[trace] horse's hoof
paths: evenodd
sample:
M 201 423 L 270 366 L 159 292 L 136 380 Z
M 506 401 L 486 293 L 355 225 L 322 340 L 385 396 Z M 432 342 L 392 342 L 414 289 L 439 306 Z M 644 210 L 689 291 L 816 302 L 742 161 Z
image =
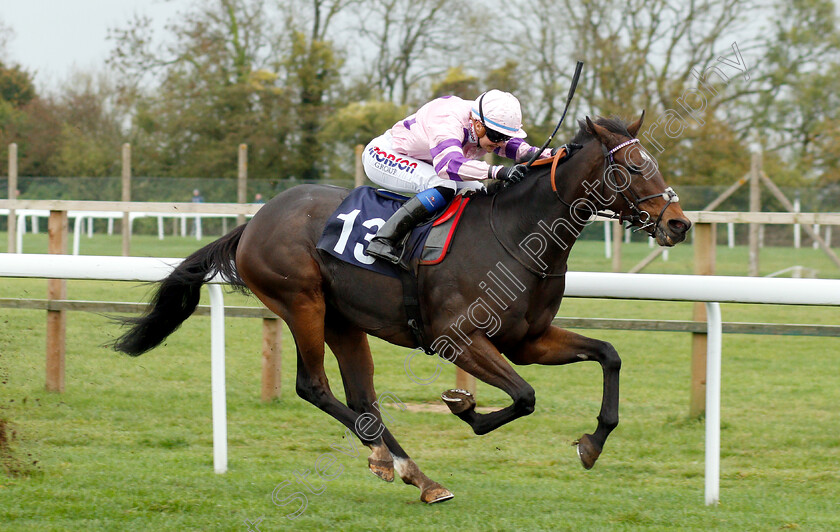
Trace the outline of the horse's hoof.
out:
M 455 495 L 445 488 L 435 483 L 432 487 L 428 488 L 421 493 L 421 501 L 428 504 L 432 504 L 442 502 L 453 498 Z
M 472 394 L 466 390 L 456 389 L 452 389 L 446 391 L 441 394 L 441 398 L 451 411 L 452 413 L 457 415 L 475 408 L 476 404 L 475 400 Z
M 577 454 L 581 461 L 584 468 L 588 470 L 592 468 L 599 457 L 602 449 L 597 446 L 593 441 L 591 435 L 586 434 L 572 444 L 576 446 Z
M 368 458 L 370 471 L 379 478 L 387 482 L 393 482 L 394 478 L 394 470 L 393 461 L 375 460 L 377 459 Z

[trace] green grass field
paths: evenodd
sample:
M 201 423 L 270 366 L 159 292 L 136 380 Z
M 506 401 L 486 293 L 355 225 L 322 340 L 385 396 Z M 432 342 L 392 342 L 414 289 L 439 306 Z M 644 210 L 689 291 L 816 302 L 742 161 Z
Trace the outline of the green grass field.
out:
M 294 343 L 285 331 L 282 398 L 269 404 L 260 403 L 261 321 L 229 317 L 226 324 L 229 473 L 213 473 L 210 395 L 209 318 L 193 316 L 161 347 L 139 358 L 124 357 L 102 346 L 118 334 L 119 328 L 100 315 L 72 311 L 67 318 L 66 392 L 60 395 L 44 392 L 45 312 L 0 308 L 0 412 L 8 439 L 0 475 L 0 530 L 249 530 L 246 519 L 262 530 L 722 530 L 840 530 L 840 363 L 837 338 L 725 335 L 723 342 L 721 505 L 707 508 L 703 502 L 704 422 L 687 418 L 691 343 L 689 334 L 604 331 L 579 331 L 612 342 L 623 357 L 621 420 L 593 471 L 584 471 L 570 443 L 594 429 L 601 396 L 601 372 L 596 363 L 516 369 L 537 391 L 537 412 L 479 438 L 452 414 L 390 408 L 392 431 L 426 474 L 456 493 L 452 502 L 424 506 L 415 487 L 382 482 L 367 471 L 366 449 L 351 457 L 333 450 L 347 444 L 341 424 L 294 395 Z M 378 393 L 389 391 L 407 404 L 440 404 L 439 393 L 455 384 L 452 367 L 426 387 L 413 382 L 403 370 L 407 350 L 373 339 Z M 692 304 L 570 299 L 560 309 L 564 316 L 690 319 Z M 838 324 L 837 309 L 723 304 L 723 320 Z M 274 488 L 314 469 L 319 456 L 329 452 L 337 457 L 333 481 L 312 481 L 315 495 L 298 483 L 282 488 L 284 497 L 300 489 L 309 503 L 297 520 L 286 519 L 299 505 L 278 506 L 271 501 Z M 767 248 L 762 251 L 763 274 L 796 264 L 817 268 L 823 277 L 838 277 L 838 271 L 818 250 Z M 70 281 L 69 299 L 142 301 L 149 288 L 132 284 Z M 184 256 L 200 246 L 194 239 L 138 237 L 132 242 L 135 255 Z M 609 270 L 601 242 L 580 242 L 573 253 L 572 270 Z M 44 298 L 46 281 L 0 279 L 0 297 Z M 672 249 L 669 262 L 656 262 L 648 272 L 691 273 L 692 248 L 688 245 Z M 718 248 L 718 274 L 746 274 L 746 248 Z M 85 254 L 119 254 L 119 237 L 96 236 L 81 243 Z M 500 391 L 478 384 L 479 406 L 505 406 L 510 401 Z M 647 244 L 626 245 L 626 266 L 648 254 Z M 46 252 L 46 236 L 26 235 L 26 252 Z M 328 373 L 335 394 L 343 396 L 335 360 L 328 354 Z M 417 376 L 435 372 L 432 359 L 415 358 Z M 255 299 L 229 294 L 225 304 L 257 304 Z M 0 234 L 0 251 L 5 251 L 6 234 Z

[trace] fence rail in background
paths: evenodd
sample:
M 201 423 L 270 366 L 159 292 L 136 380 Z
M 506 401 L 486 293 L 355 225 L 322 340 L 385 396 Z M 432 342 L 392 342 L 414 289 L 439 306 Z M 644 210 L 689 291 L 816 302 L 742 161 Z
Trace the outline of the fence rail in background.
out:
M 128 257 L 64 256 L 58 261 L 55 254 L 0 254 L 0 277 L 44 278 L 63 282 L 67 279 L 77 279 L 146 282 L 158 281 L 167 275 L 182 259 Z M 214 457 L 214 468 L 217 473 L 224 473 L 227 469 L 227 445 L 224 354 L 224 308 L 222 291 L 216 279 L 206 286 L 210 296 L 211 318 L 211 378 Z M 54 391 L 62 391 L 64 378 L 64 329 L 63 310 L 48 310 L 47 313 L 58 313 L 57 325 L 48 322 L 47 357 L 47 386 Z M 61 218 L 51 217 L 51 223 Z M 52 387 L 59 382 L 61 387 Z
M 719 499 L 721 338 L 722 328 L 719 301 L 729 302 L 840 306 L 840 280 L 744 278 L 736 277 L 568 272 L 566 291 L 567 297 L 585 297 L 650 300 L 693 301 L 705 303 L 708 320 L 707 324 L 706 449 L 705 504 L 716 504 Z M 0 277 L 9 277 L 153 281 L 164 277 L 182 259 L 131 258 L 123 257 L 65 256 L 58 262 L 53 255 L 0 254 Z M 220 286 L 210 283 L 211 307 L 211 341 L 214 449 L 214 465 L 217 472 L 226 471 L 226 434 L 224 372 L 224 310 Z
M 215 218 L 222 218 L 225 223 L 230 218 L 243 219 L 247 216 L 252 216 L 261 208 L 263 204 L 201 203 L 175 203 L 53 200 L 0 200 L 0 215 L 5 214 L 10 218 L 9 227 L 16 227 L 15 234 L 9 236 L 9 251 L 23 252 L 23 233 L 25 229 L 24 220 L 26 216 L 48 217 L 51 212 L 65 212 L 74 222 L 73 254 L 78 256 L 80 249 L 80 238 L 83 219 L 106 218 L 111 225 L 114 220 L 122 220 L 122 225 L 129 227 L 122 231 L 124 254 L 130 247 L 126 240 L 131 238 L 131 228 L 135 219 L 146 217 L 156 217 L 158 222 L 158 238 L 163 239 L 163 218 L 177 218 L 181 220 L 181 232 L 186 233 L 186 219 L 195 219 L 195 235 L 198 240 L 202 237 L 201 219 L 206 217 Z M 13 218 L 20 220 L 16 225 L 11 222 Z
M 75 200 L 36 200 L 24 199 L 16 200 L 0 199 L 0 208 L 53 210 L 102 212 L 107 211 L 130 212 L 171 213 L 240 214 L 253 215 L 261 208 L 262 204 L 210 203 L 146 202 L 95 201 Z
M 112 224 L 113 220 L 128 216 L 130 230 L 131 222 L 138 217 L 154 216 L 158 218 L 158 238 L 163 238 L 163 217 L 181 218 L 181 232 L 186 234 L 186 220 L 191 217 L 195 218 L 197 239 L 201 237 L 201 217 L 222 217 L 224 228 L 228 218 L 237 217 L 237 222 L 256 213 L 262 204 L 133 202 L 54 200 L 0 200 L 0 213 L 9 216 L 9 227 L 14 228 L 16 224 L 12 213 L 17 212 L 19 218 L 23 212 L 32 213 L 37 212 L 40 217 L 53 210 L 74 211 L 68 215 L 75 220 L 74 227 L 73 254 L 79 253 L 82 220 L 105 217 Z M 734 223 L 766 225 L 792 225 L 795 229 L 803 225 L 815 240 L 815 246 L 821 247 L 831 260 L 840 267 L 840 260 L 830 247 L 830 228 L 834 225 L 840 225 L 840 213 L 762 212 L 686 211 L 686 215 L 695 225 L 725 223 L 730 236 L 728 245 L 733 246 Z M 605 255 L 612 260 L 612 269 L 616 272 L 622 271 L 621 242 L 622 231 L 621 226 L 599 216 L 596 220 L 605 220 Z M 668 248 L 659 248 L 630 270 L 631 273 L 638 273 L 661 255 L 667 261 Z M 21 252 L 24 224 L 19 222 L 16 235 L 11 235 L 8 250 Z M 757 266 L 757 254 L 751 253 L 750 272 L 755 273 Z M 826 239 L 822 238 L 812 227 L 818 228 L 826 225 Z M 130 238 L 130 231 L 124 234 L 123 238 Z M 123 241 L 123 249 L 129 245 Z
M 0 209 L 36 209 L 53 214 L 72 212 L 78 216 L 84 216 L 77 213 L 89 213 L 149 215 L 159 214 L 159 238 L 162 232 L 162 216 L 180 216 L 184 222 L 186 216 L 239 216 L 252 215 L 262 208 L 260 204 L 127 202 L 41 200 L 0 200 Z M 694 224 L 695 274 L 712 275 L 715 269 L 716 223 L 785 224 L 820 224 L 828 226 L 840 224 L 840 213 L 748 212 L 685 211 Z M 705 371 L 706 333 L 693 333 L 692 380 L 692 399 L 689 409 L 690 415 L 695 416 L 702 414 L 705 408 L 705 394 L 701 385 Z M 621 270 L 621 226 L 613 224 L 612 253 L 613 271 Z M 464 373 L 458 373 L 456 380 L 460 387 L 474 391 L 476 381 Z M 74 230 L 73 253 L 78 255 L 81 230 L 81 219 L 77 217 Z M 695 307 L 694 320 L 700 322 L 705 320 L 705 307 L 699 303 Z M 630 271 L 636 273 L 658 255 L 652 254 Z M 824 247 L 825 251 L 836 264 L 840 265 L 840 260 L 830 248 Z M 667 248 L 660 248 L 663 258 L 667 258 Z M 605 227 L 607 238 L 611 233 L 609 227 Z M 22 240 L 19 241 L 18 252 L 22 250 Z M 755 264 L 754 259 L 750 266 L 751 270 Z M 123 248 L 128 247 L 124 241 Z
M 126 202 L 110 201 L 55 200 L 38 200 L 24 199 L 18 200 L 0 199 L 0 209 L 28 209 L 101 212 L 102 211 L 165 213 L 245 214 L 254 215 L 263 204 L 209 203 Z M 751 223 L 788 225 L 793 224 L 811 224 L 840 225 L 840 213 L 804 212 L 740 212 L 718 211 L 684 211 L 692 223 Z
M 133 226 L 135 220 L 150 217 L 157 218 L 157 232 L 159 240 L 163 240 L 165 235 L 164 224 L 164 218 L 169 218 L 180 222 L 180 231 L 183 236 L 187 236 L 187 221 L 192 220 L 194 224 L 194 236 L 197 241 L 203 238 L 202 219 L 207 218 L 222 218 L 223 228 L 227 227 L 227 221 L 232 218 L 238 223 L 239 218 L 247 216 L 242 214 L 186 213 L 168 213 L 128 212 L 129 238 L 134 233 Z M 125 213 L 112 211 L 67 211 L 68 218 L 73 220 L 73 238 L 72 255 L 80 255 L 81 235 L 86 221 L 88 229 L 88 238 L 92 237 L 92 222 L 96 219 L 105 219 L 108 223 L 108 234 L 113 234 L 114 221 L 119 220 L 125 225 Z M 14 248 L 17 253 L 24 253 L 23 236 L 26 229 L 25 219 L 29 216 L 32 220 L 32 233 L 38 233 L 38 218 L 49 218 L 50 210 L 18 209 L 14 211 L 17 219 L 15 240 L 16 244 Z M 10 214 L 10 209 L 0 209 L 0 216 Z

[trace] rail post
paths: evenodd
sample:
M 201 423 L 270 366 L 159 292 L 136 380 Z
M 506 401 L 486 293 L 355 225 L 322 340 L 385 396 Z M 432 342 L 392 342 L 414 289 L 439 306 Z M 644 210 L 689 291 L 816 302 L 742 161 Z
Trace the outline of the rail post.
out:
M 793 229 L 794 249 L 801 249 L 801 231 L 800 224 L 796 223 L 793 225 Z M 801 207 L 800 192 L 801 191 L 797 190 L 795 196 L 793 204 L 793 212 L 797 213 L 801 212 Z
M 45 387 L 47 391 L 63 393 L 65 386 L 65 363 L 66 311 L 47 309 L 46 359 L 46 382 Z M 66 254 L 66 245 L 68 229 L 68 220 L 67 211 L 51 210 L 48 223 L 48 249 L 50 254 Z M 66 279 L 47 279 L 47 295 L 49 300 L 61 300 L 66 299 Z
M 622 258 L 621 254 L 622 250 L 622 239 L 624 235 L 624 229 L 621 223 L 617 220 L 612 222 L 612 272 L 621 272 L 622 266 Z
M 692 333 L 691 386 L 689 416 L 695 418 L 705 413 L 707 357 L 708 337 L 707 333 Z M 715 271 L 716 224 L 708 223 L 699 223 L 694 226 L 694 249 L 695 275 L 713 275 Z M 705 303 L 694 303 L 693 310 L 693 321 L 703 322 L 707 320 Z
M 126 202 L 131 202 L 131 145 L 125 142 L 122 146 L 122 186 L 121 201 Z M 130 213 L 126 210 L 123 214 L 122 227 L 122 256 L 130 256 L 130 251 L 131 223 L 130 218 Z
M 262 367 L 261 400 L 265 403 L 281 396 L 281 383 L 282 367 L 281 356 L 282 320 L 275 318 L 263 318 Z
M 476 379 L 475 377 L 459 368 L 456 368 L 456 373 L 455 388 L 465 390 L 474 395 L 476 394 Z
M 611 259 L 612 255 L 612 241 L 611 236 L 612 232 L 611 226 L 612 222 L 608 220 L 603 221 L 604 227 L 605 259 Z
M 364 148 L 361 144 L 355 146 L 355 188 L 364 185 L 365 175 L 362 162 L 362 156 Z
M 760 175 L 762 171 L 762 154 L 757 150 L 752 153 L 751 168 L 749 182 L 749 208 L 750 212 L 757 212 L 761 211 L 761 206 Z M 749 268 L 748 275 L 754 277 L 759 275 L 760 233 L 760 224 L 754 223 L 749 225 Z
M 18 177 L 17 150 L 17 143 L 11 143 L 8 147 L 9 152 L 8 167 L 8 198 L 11 200 L 17 200 L 17 190 L 18 186 L 17 181 Z M 14 253 L 18 250 L 16 246 L 17 240 L 17 222 L 15 210 L 13 206 L 9 211 L 7 226 L 7 253 Z
M 238 150 L 237 198 L 237 202 L 241 204 L 247 203 L 247 152 L 248 148 L 246 144 L 240 144 Z M 237 217 L 237 225 L 241 225 L 244 224 L 246 219 L 244 214 L 239 214 Z

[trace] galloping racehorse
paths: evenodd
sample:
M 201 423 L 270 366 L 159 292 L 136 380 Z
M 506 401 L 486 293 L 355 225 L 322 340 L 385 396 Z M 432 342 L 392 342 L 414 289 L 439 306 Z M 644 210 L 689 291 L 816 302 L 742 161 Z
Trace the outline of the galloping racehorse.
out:
M 472 396 L 460 390 L 448 390 L 442 397 L 454 414 L 471 426 L 475 434 L 484 434 L 535 410 L 535 392 L 504 358 L 515 364 L 563 365 L 586 360 L 598 361 L 603 371 L 603 397 L 596 430 L 578 439 L 578 453 L 585 468 L 592 468 L 618 419 L 620 357 L 610 344 L 552 326 L 564 294 L 566 265 L 571 248 L 593 211 L 609 210 L 618 218 L 645 231 L 661 245 L 669 247 L 684 240 L 690 224 L 653 161 L 635 139 L 645 115 L 629 125 L 615 119 L 582 120 L 574 141 L 584 147 L 564 164 L 533 166 L 524 180 L 493 195 L 475 195 L 461 215 L 460 226 L 444 262 L 418 268 L 419 299 L 426 316 L 424 333 L 438 352 L 475 377 L 508 393 L 513 404 L 492 413 L 477 414 Z M 126 319 L 133 327 L 116 341 L 114 348 L 136 357 L 158 345 L 192 314 L 198 303 L 201 285 L 218 272 L 238 287 L 247 288 L 288 324 L 297 348 L 297 394 L 340 421 L 371 449 L 369 468 L 382 479 L 392 482 L 395 470 L 404 482 L 418 486 L 423 502 L 432 503 L 452 498 L 452 493 L 423 474 L 385 427 L 373 439 L 358 427 L 357 420 L 366 413 L 382 421 L 373 384 L 374 366 L 367 338 L 368 333 L 400 346 L 419 347 L 408 324 L 399 280 L 347 264 L 315 249 L 325 223 L 350 191 L 332 186 L 301 185 L 285 191 L 263 206 L 250 221 L 187 257 L 159 286 L 145 316 Z M 324 368 L 325 341 L 337 357 L 346 395 L 346 406 L 332 394 Z M 491 301 L 502 309 L 493 320 L 486 311 Z M 486 305 L 480 318 L 475 303 Z M 489 276 L 496 284 L 484 282 Z

